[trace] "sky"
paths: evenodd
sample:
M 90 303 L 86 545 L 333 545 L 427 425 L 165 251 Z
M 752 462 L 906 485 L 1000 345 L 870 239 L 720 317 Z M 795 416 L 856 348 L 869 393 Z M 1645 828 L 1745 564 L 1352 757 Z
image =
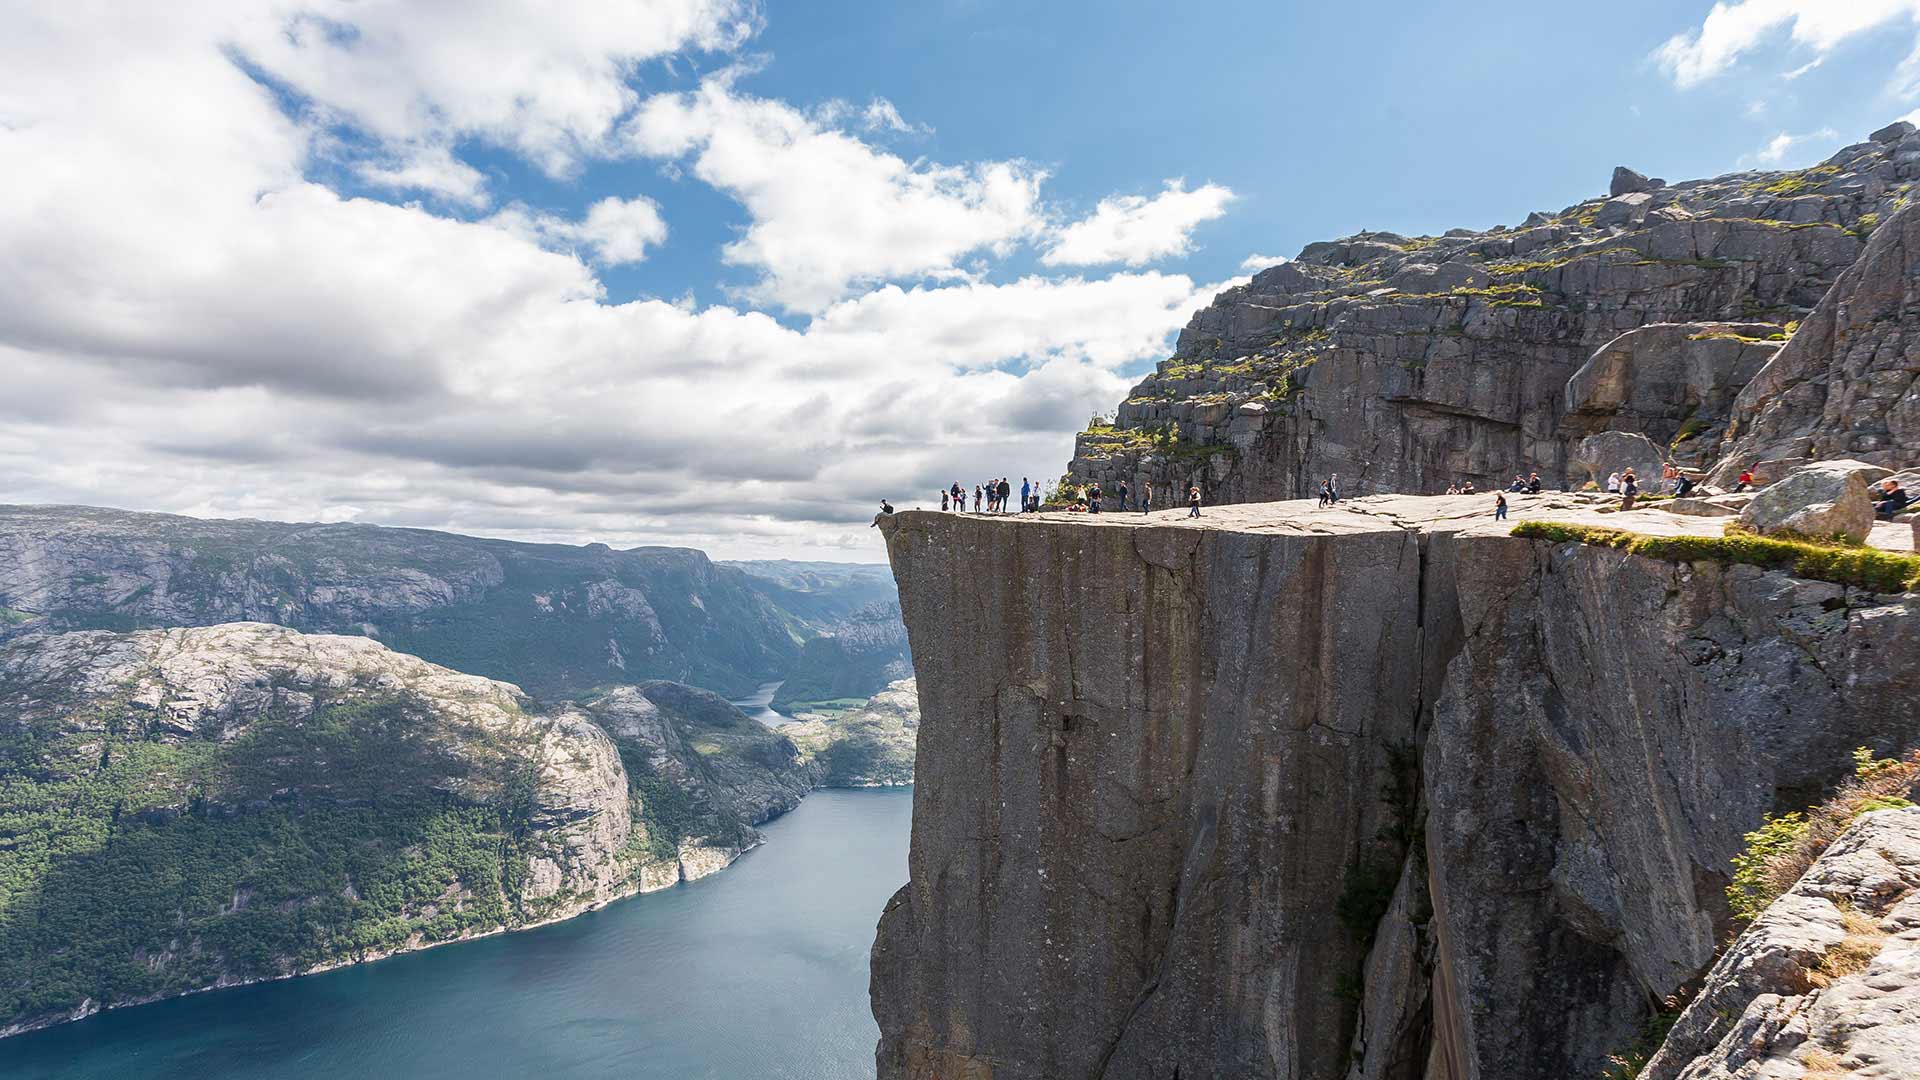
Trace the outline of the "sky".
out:
M 1416 234 L 1508 224 L 1603 193 L 1616 163 L 1672 179 L 1811 164 L 1920 107 L 1920 0 L 1622 0 L 1604 7 L 1526 2 L 1243 3 L 681 0 L 461 4 L 440 0 L 205 0 L 179 5 L 0 0 L 0 503 L 72 502 L 208 516 L 366 522 L 575 543 L 689 545 L 723 558 L 884 559 L 871 518 L 879 500 L 926 506 L 947 483 L 1058 478 L 1089 415 L 1110 411 L 1213 294 L 1313 242 L 1371 228 Z

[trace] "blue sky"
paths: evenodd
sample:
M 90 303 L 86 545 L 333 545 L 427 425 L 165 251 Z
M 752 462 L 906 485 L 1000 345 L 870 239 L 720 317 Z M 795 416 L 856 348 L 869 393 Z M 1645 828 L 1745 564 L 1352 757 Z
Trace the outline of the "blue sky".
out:
M 908 506 L 951 480 L 1057 476 L 1088 413 L 1111 407 L 1194 309 L 1261 257 L 1369 227 L 1412 234 L 1513 222 L 1602 193 L 1615 163 L 1672 179 L 1810 164 L 1920 105 L 1920 0 L 1437 4 L 845 3 L 649 0 L 626 4 L 498 3 L 480 13 L 378 0 L 236 2 L 115 11 L 5 5 L 0 43 L 0 274 L 13 283 L 0 315 L 0 500 L 102 503 L 208 515 L 349 519 L 583 542 L 686 543 L 734 556 L 877 558 L 865 519 L 882 494 Z

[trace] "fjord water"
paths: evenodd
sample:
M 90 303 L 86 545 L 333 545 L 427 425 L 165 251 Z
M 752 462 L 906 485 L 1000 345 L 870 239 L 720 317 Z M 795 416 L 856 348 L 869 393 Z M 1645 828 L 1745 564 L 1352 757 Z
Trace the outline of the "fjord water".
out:
M 906 879 L 911 790 L 816 791 L 791 813 L 763 827 L 768 842 L 713 878 L 618 903 L 556 925 L 439 948 L 309 977 L 197 995 L 120 1011 L 0 1042 L 0 1075 L 15 1080 L 65 1078 L 463 1078 L 655 1078 L 681 1080 L 808 1080 L 872 1077 L 878 1032 L 867 1007 L 868 953 L 884 902 Z

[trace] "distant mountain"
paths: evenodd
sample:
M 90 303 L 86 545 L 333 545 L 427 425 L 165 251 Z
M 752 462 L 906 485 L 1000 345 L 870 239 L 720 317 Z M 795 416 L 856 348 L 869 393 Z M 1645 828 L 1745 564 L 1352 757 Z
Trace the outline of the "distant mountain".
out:
M 772 584 L 775 597 L 785 609 L 809 617 L 822 633 L 806 641 L 784 675 L 769 707 L 790 716 L 820 705 L 852 705 L 913 674 L 911 660 L 891 569 L 885 565 L 776 561 L 730 563 Z
M 831 632 L 875 604 L 897 604 L 886 566 L 795 563 L 716 564 L 694 549 L 531 544 L 407 528 L 194 518 L 75 506 L 0 506 L 0 638 L 29 631 L 116 630 L 262 620 L 312 632 L 358 634 L 461 671 L 514 682 L 539 698 L 558 699 L 657 678 L 692 683 L 733 697 L 790 675 L 807 639 Z M 869 678 L 836 678 L 860 697 L 879 691 L 889 680 L 878 672 Z
M 292 975 L 573 915 L 618 897 L 712 874 L 760 840 L 754 825 L 797 804 L 825 769 L 711 692 L 663 682 L 617 687 L 576 704 L 541 707 L 512 685 L 451 671 L 358 637 L 308 634 L 257 622 L 182 629 L 25 635 L 0 644 L 0 1036 L 197 989 Z M 836 731 L 808 753 L 837 758 Z

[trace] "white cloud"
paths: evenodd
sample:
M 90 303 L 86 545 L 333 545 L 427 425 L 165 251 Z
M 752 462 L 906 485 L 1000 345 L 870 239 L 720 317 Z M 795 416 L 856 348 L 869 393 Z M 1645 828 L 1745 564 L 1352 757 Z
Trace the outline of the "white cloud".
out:
M 672 160 L 691 157 L 692 175 L 740 200 L 753 219 L 742 236 L 723 250 L 728 262 L 763 269 L 766 278 L 756 295 L 798 311 L 817 311 L 859 286 L 888 279 L 963 276 L 958 261 L 979 250 L 1001 254 L 1042 226 L 1037 194 L 1045 174 L 1021 161 L 991 161 L 959 166 L 913 163 L 869 145 L 786 104 L 736 93 L 729 77 L 711 78 L 695 92 L 657 95 L 643 103 L 626 129 L 627 144 L 637 153 Z
M 483 207 L 489 202 L 483 174 L 455 157 L 446 147 L 426 147 L 385 160 L 365 160 L 354 163 L 354 172 L 363 180 L 376 187 L 399 191 L 424 191 L 470 207 Z
M 1839 137 L 1833 128 L 1824 128 L 1818 131 L 1800 134 L 1781 132 L 1772 137 L 1763 147 L 1742 159 L 1742 164 L 1755 164 L 1772 167 L 1787 163 L 1796 156 L 1796 150 L 1809 145 L 1824 147 Z
M 639 0 L 613 5 L 540 3 L 536 0 L 504 0 L 478 5 L 408 3 L 404 0 L 269 0 L 250 13 L 243 4 L 216 23 L 225 43 L 268 76 L 311 101 L 323 119 L 338 117 L 390 147 L 445 147 L 463 137 L 478 138 L 518 152 L 553 174 L 564 174 L 583 156 L 599 153 L 613 128 L 638 100 L 626 81 L 635 64 L 690 48 L 724 50 L 739 45 L 758 27 L 751 0 Z
M 1715 4 L 1699 28 L 1672 36 L 1655 51 L 1654 58 L 1680 88 L 1692 86 L 1726 72 L 1744 54 L 1784 27 L 1790 27 L 1790 40 L 1816 54 L 1815 61 L 1846 39 L 1895 20 L 1920 21 L 1920 0 L 1723 0 Z M 1804 73 L 1805 66 L 1788 77 Z
M 556 215 L 534 211 L 522 206 L 511 206 L 488 218 L 487 222 L 514 235 L 553 250 L 572 253 L 585 250 L 593 262 L 606 267 L 643 261 L 649 248 L 664 243 L 669 231 L 656 202 L 643 196 L 630 199 L 607 197 L 593 204 L 581 221 L 570 221 Z
M 1247 257 L 1239 266 L 1242 271 L 1253 273 L 1290 261 L 1285 257 L 1254 254 Z
M 1062 228 L 1041 260 L 1048 266 L 1082 266 L 1121 262 L 1132 267 L 1165 257 L 1186 254 L 1190 249 L 1190 233 L 1198 225 L 1221 216 L 1234 196 L 1228 188 L 1211 183 L 1188 191 L 1183 179 L 1168 180 L 1164 191 L 1151 198 L 1134 195 L 1108 197 L 1100 202 L 1091 216 Z
M 956 277 L 956 260 L 1017 243 L 1038 231 L 1037 172 L 1015 161 L 938 167 L 891 158 L 780 103 L 705 92 L 669 102 L 647 131 L 736 192 L 754 217 L 737 253 L 818 312 L 799 329 L 758 312 L 654 300 L 608 304 L 593 265 L 643 258 L 666 234 L 657 206 L 642 198 L 602 199 L 573 220 L 510 205 L 479 221 L 337 192 L 310 178 L 330 146 L 233 60 L 233 42 L 269 38 L 281 24 L 269 8 L 234 6 L 39 8 L 0 40 L 0 466 L 10 501 L 81 501 L 192 513 L 407 524 L 557 540 L 696 544 L 724 554 L 881 556 L 864 518 L 883 494 L 908 507 L 955 478 L 1058 475 L 1075 425 L 1121 396 L 1128 367 L 1161 354 L 1169 334 L 1218 288 L 1164 272 L 993 283 Z M 591 143 L 599 112 L 553 100 L 501 118 L 495 138 L 542 162 L 547 148 Z M 493 102 L 486 64 L 390 76 L 444 101 Z M 555 84 L 592 83 L 634 45 L 622 38 L 575 63 L 551 48 Z M 398 155 L 473 122 L 432 119 L 383 119 Z M 897 275 L 914 279 L 846 297 L 846 283 Z M 816 266 L 797 247 L 815 241 L 835 249 Z M 446 56 L 488 53 L 457 42 L 432 42 Z M 431 170 L 394 183 L 435 191 Z M 540 41 L 546 10 L 523 30 Z M 505 34 L 489 14 L 474 32 Z

